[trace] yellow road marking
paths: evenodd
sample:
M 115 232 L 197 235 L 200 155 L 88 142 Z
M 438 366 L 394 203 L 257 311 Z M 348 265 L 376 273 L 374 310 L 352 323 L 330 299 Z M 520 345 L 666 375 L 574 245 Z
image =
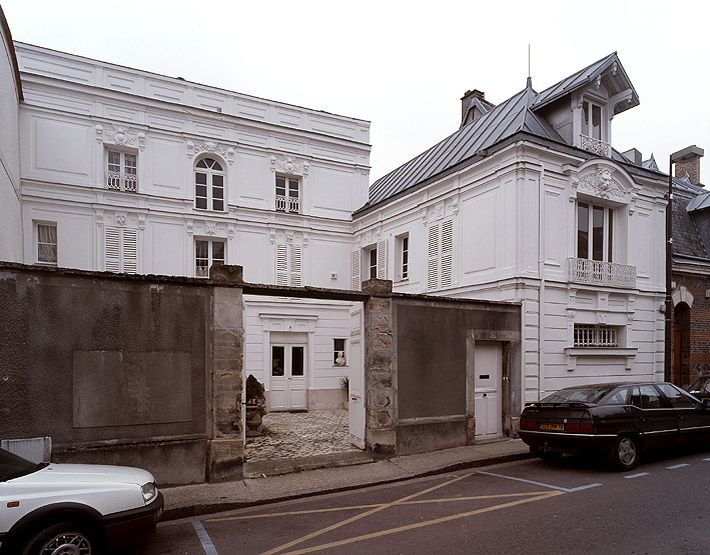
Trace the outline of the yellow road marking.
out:
M 564 495 L 566 492 L 558 491 L 547 492 L 536 497 L 518 500 L 462 513 L 411 524 L 345 539 L 298 550 L 285 552 L 281 555 L 301 555 L 340 546 L 411 530 L 464 518 L 492 511 L 511 507 L 560 495 Z
M 237 515 L 226 517 L 222 517 L 205 519 L 205 522 L 219 522 L 278 517 L 313 514 L 352 510 L 368 509 L 382 506 L 384 504 L 369 504 L 365 505 L 357 505 L 317 509 L 303 510 L 261 514 L 247 515 Z M 501 498 L 533 496 L 548 492 L 546 491 L 536 491 L 533 492 L 498 494 L 438 499 L 405 501 L 398 504 L 408 505 L 451 502 L 456 501 L 466 501 L 481 500 Z
M 388 508 L 423 495 L 472 476 L 475 472 L 470 472 L 461 476 L 436 485 L 421 491 L 404 497 L 389 503 L 378 506 L 372 509 L 339 522 L 317 531 L 272 549 L 263 553 L 262 555 L 274 555 L 289 548 L 346 525 L 350 524 L 359 520 Z

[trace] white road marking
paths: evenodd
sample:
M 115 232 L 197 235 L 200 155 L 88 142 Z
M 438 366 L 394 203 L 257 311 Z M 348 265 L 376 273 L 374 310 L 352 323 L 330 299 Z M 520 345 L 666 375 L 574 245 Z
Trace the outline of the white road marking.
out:
M 679 464 L 668 466 L 665 468 L 671 470 L 689 466 L 689 464 L 685 463 L 681 463 L 683 464 Z
M 202 545 L 205 555 L 219 555 L 213 544 L 209 536 L 202 523 L 198 521 L 192 523 L 195 530 Z
M 576 487 L 574 488 L 567 488 L 560 486 L 519 478 L 483 471 L 475 471 L 479 474 L 502 478 L 548 488 L 568 493 L 572 493 L 600 486 L 603 485 L 600 483 L 594 483 Z
M 626 479 L 631 479 L 645 476 L 651 474 L 648 472 L 641 472 L 636 474 L 626 475 L 623 477 Z

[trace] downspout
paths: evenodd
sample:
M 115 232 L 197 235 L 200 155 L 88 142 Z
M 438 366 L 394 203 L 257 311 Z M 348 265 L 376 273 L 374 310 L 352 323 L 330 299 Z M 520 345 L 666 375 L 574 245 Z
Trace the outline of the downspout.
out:
M 541 391 L 543 364 L 544 338 L 543 315 L 543 305 L 545 289 L 545 285 L 544 262 L 545 258 L 544 253 L 544 236 L 543 232 L 544 218 L 544 178 L 545 174 L 544 163 L 540 159 L 539 196 L 539 205 L 538 212 L 539 216 L 538 235 L 538 259 L 538 274 L 539 278 L 538 299 L 538 339 L 539 343 L 538 356 L 538 399 L 541 399 Z
M 664 338 L 665 342 L 664 361 L 664 381 L 671 381 L 672 377 L 671 348 L 671 340 L 672 336 L 671 327 L 672 299 L 672 224 L 673 179 L 672 181 L 673 162 L 674 162 L 672 153 L 669 158 L 669 167 L 668 186 L 666 216 L 666 287 L 665 310 L 665 334 Z

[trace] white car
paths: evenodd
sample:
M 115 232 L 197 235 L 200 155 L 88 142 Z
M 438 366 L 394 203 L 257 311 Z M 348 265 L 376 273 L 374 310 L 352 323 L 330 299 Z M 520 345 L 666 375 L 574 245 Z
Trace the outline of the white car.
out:
M 163 496 L 156 488 L 153 475 L 142 469 L 118 466 L 71 464 L 33 463 L 0 448 L 0 555 L 95 555 L 136 542 L 154 530 L 163 509 Z

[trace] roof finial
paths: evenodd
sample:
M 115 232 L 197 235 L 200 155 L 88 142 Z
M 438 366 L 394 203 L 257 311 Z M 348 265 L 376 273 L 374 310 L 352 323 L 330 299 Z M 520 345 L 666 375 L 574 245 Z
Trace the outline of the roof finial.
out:
M 532 87 L 531 74 L 531 46 L 529 42 L 528 47 L 528 73 L 526 87 L 531 89 Z

